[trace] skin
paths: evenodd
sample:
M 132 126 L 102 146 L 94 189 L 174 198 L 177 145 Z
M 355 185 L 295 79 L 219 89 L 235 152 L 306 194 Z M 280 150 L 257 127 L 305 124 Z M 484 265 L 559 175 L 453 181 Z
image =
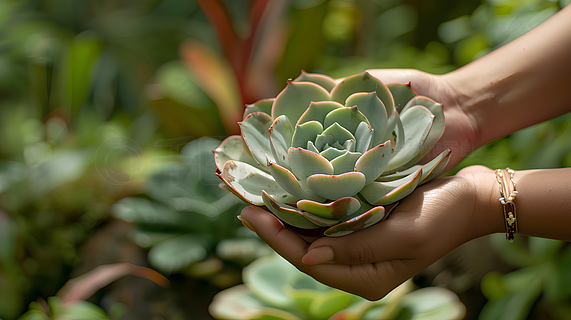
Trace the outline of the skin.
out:
M 464 169 L 454 176 L 436 179 L 416 190 L 398 205 L 387 220 L 355 233 L 339 238 L 319 238 L 311 244 L 286 227 L 270 213 L 260 208 L 248 207 L 242 211 L 241 219 L 276 251 L 299 269 L 325 284 L 374 300 L 381 298 L 397 286 L 424 269 L 453 249 L 470 240 L 490 234 L 505 232 L 499 187 L 493 170 L 480 166 L 473 166 Z M 444 134 L 438 148 L 451 148 L 453 152 L 449 168 L 454 166 L 473 149 L 520 129 L 571 111 L 571 104 L 567 98 L 571 68 L 571 6 L 568 6 L 539 26 L 523 36 L 487 55 L 449 74 L 437 76 L 414 70 L 369 70 L 383 82 L 411 83 L 413 90 L 443 103 L 446 121 Z M 571 217 L 568 213 L 571 203 L 568 184 L 571 179 L 571 168 L 516 171 L 515 178 L 518 194 L 515 200 L 519 232 L 527 235 L 571 241 Z

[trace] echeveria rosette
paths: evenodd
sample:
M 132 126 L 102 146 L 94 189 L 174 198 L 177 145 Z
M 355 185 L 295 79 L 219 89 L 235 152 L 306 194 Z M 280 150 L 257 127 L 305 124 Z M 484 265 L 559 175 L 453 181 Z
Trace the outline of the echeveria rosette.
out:
M 283 221 L 300 229 L 317 229 L 327 236 L 341 236 L 370 226 L 385 218 L 398 201 L 408 195 L 418 186 L 439 175 L 446 165 L 451 151 L 446 150 L 424 165 L 415 164 L 428 153 L 444 131 L 444 118 L 442 105 L 426 97 L 417 96 L 407 84 L 385 84 L 366 72 L 351 76 L 338 83 L 328 76 L 303 72 L 296 80 L 289 81 L 285 89 L 274 99 L 265 99 L 247 107 L 241 123 L 241 136 L 227 137 L 214 152 L 219 176 L 229 190 L 250 204 L 265 207 Z

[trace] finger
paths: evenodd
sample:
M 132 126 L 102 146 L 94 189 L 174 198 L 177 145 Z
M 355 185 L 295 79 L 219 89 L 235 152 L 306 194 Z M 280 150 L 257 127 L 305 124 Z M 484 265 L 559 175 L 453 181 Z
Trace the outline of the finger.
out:
M 310 265 L 314 265 L 329 262 L 354 265 L 364 264 L 395 259 L 405 259 L 409 258 L 417 245 L 413 241 L 410 237 L 411 232 L 408 228 L 413 228 L 413 224 L 405 222 L 400 216 L 392 219 L 388 219 L 373 226 L 342 237 L 323 237 L 313 242 L 308 248 L 308 252 L 302 259 L 303 263 Z M 394 213 L 396 217 L 400 212 L 398 214 Z
M 295 233 L 287 228 L 275 217 L 270 213 L 260 208 L 254 207 L 247 207 L 242 211 L 241 218 L 265 241 L 279 254 L 299 269 L 325 284 L 363 297 L 370 300 L 380 299 L 394 288 L 422 269 L 414 268 L 413 260 L 397 261 L 384 261 L 380 263 L 359 265 L 325 264 L 310 266 L 302 263 L 301 258 L 307 251 L 309 244 Z
M 352 265 L 330 264 L 325 264 L 306 267 L 310 272 L 309 274 L 317 280 L 332 287 L 358 295 L 369 300 L 377 300 L 383 297 L 399 285 L 419 272 L 424 269 L 427 265 L 411 259 L 409 260 L 390 260 L 372 264 Z
M 301 264 L 301 259 L 307 251 L 309 244 L 297 234 L 284 226 L 282 222 L 271 213 L 261 208 L 249 206 L 242 210 L 240 217 L 248 223 L 258 235 L 263 240 L 278 253 L 298 268 Z

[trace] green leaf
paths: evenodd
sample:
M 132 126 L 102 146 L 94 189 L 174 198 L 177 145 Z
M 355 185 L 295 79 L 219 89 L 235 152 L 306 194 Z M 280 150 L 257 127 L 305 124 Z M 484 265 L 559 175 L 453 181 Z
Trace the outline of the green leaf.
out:
M 212 238 L 204 234 L 202 235 L 187 234 L 175 237 L 161 242 L 152 247 L 149 253 L 149 262 L 160 270 L 167 273 L 175 271 L 187 266 L 192 263 L 203 260 L 207 255 L 209 247 L 212 246 Z
M 184 104 L 193 108 L 202 109 L 216 108 L 216 106 L 212 100 L 198 85 L 194 75 L 190 73 L 182 61 L 176 60 L 162 65 L 157 71 L 155 76 L 157 84 L 160 85 L 164 95 L 172 98 Z
M 316 295 L 314 299 L 309 308 L 309 313 L 314 317 L 318 319 L 326 319 L 332 316 L 337 312 L 346 308 L 353 302 L 352 296 L 345 292 L 338 290 L 329 290 L 329 291 Z
M 50 320 L 50 318 L 45 315 L 41 312 L 37 310 L 29 310 L 18 318 L 18 320 Z
M 320 140 L 316 139 L 315 145 L 318 149 L 322 149 L 327 142 L 331 145 L 330 141 L 335 142 L 340 142 L 338 143 L 344 142 L 347 140 L 356 140 L 352 133 L 337 123 L 333 123 L 322 132 L 321 136 L 331 136 L 331 139 L 324 140 L 320 144 Z
M 365 185 L 367 185 L 379 177 L 385 170 L 388 164 L 391 157 L 391 144 L 389 140 L 386 143 L 378 145 L 372 148 L 362 155 L 355 165 L 355 170 L 364 174 L 366 178 Z
M 433 287 L 416 290 L 407 294 L 401 299 L 401 306 L 405 308 L 409 308 L 414 316 L 414 319 L 423 320 L 438 320 L 451 319 L 449 320 L 461 319 L 466 315 L 466 308 L 455 294 L 449 290 L 443 288 Z
M 282 289 L 287 282 L 290 276 L 299 272 L 297 269 L 277 255 L 269 256 L 258 259 L 243 269 L 243 278 L 244 282 L 250 291 L 255 294 L 257 298 L 270 305 L 282 309 L 290 309 L 295 307 L 295 303 Z
M 297 124 L 298 120 L 310 105 L 311 102 L 325 101 L 329 99 L 329 93 L 322 87 L 313 83 L 305 82 L 289 82 L 285 89 L 277 96 L 273 105 L 271 115 L 274 120 L 281 115 L 286 115 L 291 122 Z
M 76 302 L 64 310 L 63 314 L 61 314 L 53 318 L 55 320 L 105 320 L 109 320 L 109 318 L 105 312 L 101 308 L 94 304 L 88 302 L 80 301 L 81 302 Z
M 269 98 L 271 99 L 263 99 L 256 102 L 252 104 L 246 105 L 246 107 L 242 118 L 244 119 L 245 118 L 250 114 L 254 112 L 261 112 L 265 113 L 269 115 L 271 114 L 271 109 L 275 99 L 273 98 Z
M 332 111 L 327 114 L 323 123 L 324 128 L 329 128 L 332 124 L 336 123 L 347 130 L 353 134 L 355 133 L 358 126 L 363 122 L 367 123 L 369 126 L 369 122 L 363 113 L 360 112 L 358 107 L 352 106 L 354 107 L 344 107 L 336 109 Z
M 238 320 L 242 319 L 246 320 L 258 315 L 263 312 L 262 309 L 269 307 L 269 305 L 263 302 L 254 295 L 251 292 L 245 285 L 239 285 L 219 292 L 214 298 L 208 309 L 211 315 L 219 319 L 233 319 Z
M 222 171 L 225 163 L 230 160 L 234 160 L 246 163 L 263 170 L 268 170 L 264 166 L 260 166 L 250 155 L 249 150 L 244 150 L 242 137 L 238 135 L 234 135 L 225 139 L 213 152 L 216 165 L 219 170 Z
M 387 84 L 387 87 L 390 91 L 393 96 L 394 102 L 395 100 L 395 105 L 396 111 L 400 114 L 402 110 L 408 102 L 416 96 L 416 93 L 411 89 L 409 85 L 397 83 Z
M 331 99 L 345 105 L 347 99 L 353 94 L 359 92 L 370 93 L 374 91 L 380 100 L 381 100 L 387 111 L 387 116 L 389 117 L 393 114 L 388 112 L 393 110 L 394 110 L 394 100 L 387 87 L 379 80 L 365 71 L 365 72 L 353 75 L 346 78 L 337 85 L 331 92 Z
M 370 126 L 373 131 L 372 145 L 374 146 L 386 142 L 385 136 L 388 129 L 388 120 L 387 111 L 383 103 L 374 92 L 367 93 L 365 92 L 359 92 L 351 95 L 347 100 L 345 105 L 348 107 L 354 106 L 358 106 L 359 110 L 368 120 Z
M 420 168 L 416 171 L 401 179 L 392 181 L 384 182 L 374 181 L 364 187 L 360 194 L 372 205 L 386 205 L 400 200 L 412 193 L 419 183 L 420 182 L 422 169 Z
M 246 202 L 251 204 L 260 206 L 264 204 L 262 197 L 262 190 L 264 190 L 269 194 L 281 199 L 286 202 L 297 201 L 297 199 L 285 191 L 275 180 L 272 176 L 248 164 L 237 161 L 228 161 L 225 165 L 222 172 L 218 175 L 228 187 L 232 189 L 237 194 Z
M 264 113 L 257 112 L 249 114 L 242 122 L 239 123 L 242 132 L 242 136 L 248 147 L 253 157 L 260 166 L 265 166 L 267 158 L 268 156 L 274 163 L 273 155 L 270 143 L 270 139 L 268 130 L 272 124 L 272 118 Z
M 300 125 L 310 121 L 316 121 L 320 123 L 324 123 L 326 116 L 331 112 L 336 109 L 343 108 L 343 105 L 337 102 L 331 101 L 320 101 L 316 102 L 311 102 L 308 108 L 302 115 L 297 122 L 297 125 Z
M 349 215 L 358 210 L 361 206 L 360 202 L 356 198 L 350 197 L 346 197 L 327 203 L 322 203 L 304 199 L 297 202 L 297 208 L 311 213 L 324 218 L 335 219 L 340 219 L 345 216 Z
M 268 130 L 269 132 L 270 143 L 273 156 L 277 163 L 286 168 L 289 168 L 288 150 L 291 146 L 294 129 L 292 125 L 287 116 L 283 115 L 275 119 L 275 120 Z
M 286 223 L 293 226 L 304 229 L 318 229 L 321 225 L 315 223 L 304 217 L 299 209 L 286 204 L 273 198 L 264 191 L 262 191 L 262 198 L 266 207 L 269 210 L 281 220 Z
M 297 125 L 292 138 L 292 148 L 306 148 L 309 142 L 316 141 L 317 136 L 323 132 L 323 127 L 321 123 L 316 121 L 311 121 L 298 125 Z
M 301 74 L 294 80 L 292 81 L 297 82 L 311 82 L 321 86 L 328 91 L 331 91 L 335 85 L 335 80 L 332 78 L 326 75 L 315 73 L 308 73 L 303 70 L 302 70 Z
M 307 178 L 307 184 L 310 190 L 326 199 L 335 200 L 345 197 L 350 197 L 355 195 L 364 187 L 366 178 L 361 172 L 348 172 L 339 175 L 315 174 Z
M 361 157 L 361 153 L 353 152 L 347 152 L 337 157 L 330 162 L 334 168 L 334 174 L 337 175 L 349 172 L 353 172 L 355 168 L 355 165 Z M 375 179 L 371 179 L 371 181 L 373 180 Z
M 401 150 L 392 157 L 386 169 L 389 172 L 393 172 L 403 167 L 415 164 L 417 162 L 423 157 L 423 146 L 429 134 L 433 124 L 434 116 L 428 109 L 422 106 L 413 106 L 406 113 L 401 116 L 405 137 L 404 145 Z
M 324 235 L 334 237 L 346 235 L 351 233 L 357 231 L 364 229 L 375 224 L 380 221 L 384 219 L 387 213 L 385 215 L 385 208 L 381 206 L 376 206 L 378 207 L 373 207 L 367 211 L 355 217 L 343 222 L 336 225 L 328 229 L 324 233 Z M 360 209 L 370 208 L 370 206 L 364 204 Z
M 307 198 L 325 200 L 318 196 L 308 192 L 302 188 L 299 182 L 293 174 L 293 173 L 285 168 L 271 162 L 269 166 L 271 175 L 282 188 L 289 193 L 294 196 L 298 198 L 307 199 Z
M 301 181 L 306 181 L 308 177 L 314 174 L 333 174 L 334 168 L 330 162 L 322 156 L 313 152 L 300 148 L 295 148 L 291 147 L 288 152 L 290 166 L 294 175 Z

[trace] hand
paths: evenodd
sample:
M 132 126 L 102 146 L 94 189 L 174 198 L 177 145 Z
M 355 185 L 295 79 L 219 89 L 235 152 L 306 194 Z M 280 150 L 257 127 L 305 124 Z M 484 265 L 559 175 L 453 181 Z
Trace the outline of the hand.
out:
M 480 146 L 476 141 L 475 127 L 458 102 L 455 84 L 450 78 L 445 75 L 434 75 L 411 69 L 373 69 L 367 71 L 385 84 L 394 83 L 410 83 L 413 90 L 419 95 L 423 95 L 443 104 L 443 109 L 445 116 L 445 131 L 432 152 L 428 154 L 424 162 L 431 160 L 442 151 L 448 148 L 452 150 L 450 160 L 444 172 L 446 172 L 454 167 L 465 157 Z
M 286 227 L 270 213 L 260 208 L 248 207 L 243 210 L 241 216 L 254 231 L 276 251 L 296 267 L 324 284 L 358 295 L 370 300 L 380 299 L 393 289 L 437 260 L 456 247 L 474 238 L 493 232 L 501 232 L 503 224 L 501 219 L 493 222 L 480 214 L 476 214 L 477 195 L 488 196 L 486 192 L 476 192 L 476 180 L 495 182 L 495 175 L 492 170 L 479 166 L 474 166 L 460 171 L 456 176 L 436 179 L 418 189 L 399 204 L 386 220 L 368 228 L 339 238 L 322 237 L 310 244 L 294 232 Z

